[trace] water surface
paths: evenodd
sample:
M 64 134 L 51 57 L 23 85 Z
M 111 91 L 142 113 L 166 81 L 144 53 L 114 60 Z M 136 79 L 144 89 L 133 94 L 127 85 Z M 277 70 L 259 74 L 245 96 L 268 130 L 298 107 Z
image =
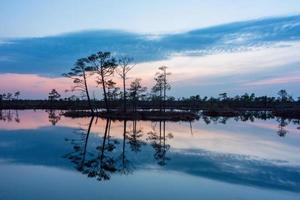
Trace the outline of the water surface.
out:
M 1 111 L 0 120 L 0 200 L 32 199 L 175 199 L 298 199 L 300 194 L 300 138 L 299 121 L 273 118 L 264 120 L 252 117 L 226 118 L 202 118 L 198 121 L 190 122 L 112 121 L 107 119 L 85 118 L 72 119 L 61 116 L 59 111 L 7 111 Z

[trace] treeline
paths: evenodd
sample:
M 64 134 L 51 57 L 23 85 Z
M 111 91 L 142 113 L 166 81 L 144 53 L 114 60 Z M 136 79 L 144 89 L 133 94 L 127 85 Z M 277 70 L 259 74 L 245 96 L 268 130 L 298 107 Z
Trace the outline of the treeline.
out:
M 168 78 L 171 74 L 166 66 L 159 67 L 154 77 L 154 85 L 149 89 L 142 85 L 142 79 L 138 77 L 129 82 L 129 76 L 132 71 L 136 67 L 131 57 L 122 57 L 116 58 L 109 52 L 98 52 L 87 57 L 78 59 L 68 73 L 63 74 L 63 76 L 72 80 L 73 86 L 66 92 L 77 92 L 67 98 L 63 98 L 56 89 L 52 89 L 48 95 L 48 100 L 24 100 L 20 99 L 20 92 L 0 94 L 0 109 L 58 109 L 89 110 L 93 114 L 97 112 L 105 110 L 107 112 L 116 111 L 124 113 L 131 112 L 136 112 L 140 109 L 155 109 L 161 111 L 168 109 L 197 110 L 209 110 L 216 111 L 225 110 L 229 108 L 237 110 L 243 109 L 246 110 L 287 110 L 300 111 L 300 98 L 295 99 L 285 90 L 279 90 L 278 97 L 256 96 L 254 93 L 231 97 L 226 93 L 219 94 L 219 97 L 202 97 L 198 95 L 188 97 L 176 98 L 166 94 L 171 88 Z M 96 99 L 90 95 L 90 82 L 96 83 L 99 90 L 98 94 L 104 98 Z M 119 85 L 115 82 L 118 77 Z M 75 96 L 78 92 L 81 96 Z
M 18 100 L 21 94 L 21 92 L 19 91 L 17 91 L 13 93 L 7 92 L 9 93 L 4 93 L 0 94 L 0 101 L 5 100 L 9 100 L 7 101 L 14 100 Z
M 197 96 L 193 96 L 189 98 L 180 98 L 176 99 L 173 97 L 167 97 L 165 101 L 161 101 L 160 99 L 149 96 L 145 96 L 138 99 L 127 98 L 126 105 L 127 110 L 133 111 L 138 109 L 149 110 L 154 109 L 158 110 L 165 109 L 199 110 L 204 110 L 216 108 L 222 108 L 226 107 L 235 109 L 254 110 L 266 110 L 294 108 L 299 111 L 300 101 L 283 101 L 279 98 L 262 96 L 253 99 L 237 98 L 238 97 L 223 99 L 215 98 L 213 97 L 209 98 Z M 80 99 L 76 97 L 72 98 L 64 98 L 44 100 L 23 100 L 25 99 L 0 100 L 0 109 L 60 109 L 83 110 L 89 110 L 91 103 L 91 107 L 99 109 L 107 107 L 105 101 L 92 99 L 89 101 Z M 123 104 L 124 102 L 122 97 L 117 96 L 117 97 L 108 100 L 108 105 L 111 110 L 123 110 L 124 108 Z

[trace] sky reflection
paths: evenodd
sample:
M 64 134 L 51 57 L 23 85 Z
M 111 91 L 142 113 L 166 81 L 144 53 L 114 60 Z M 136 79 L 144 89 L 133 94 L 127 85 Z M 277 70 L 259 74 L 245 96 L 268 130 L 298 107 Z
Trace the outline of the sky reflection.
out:
M 199 182 L 195 185 L 190 185 L 189 189 L 194 195 L 200 192 L 198 186 L 214 187 L 208 190 L 213 192 L 215 188 L 232 187 L 232 191 L 256 190 L 269 196 L 280 191 L 280 195 L 294 199 L 293 193 L 300 193 L 300 160 L 298 155 L 300 139 L 300 134 L 296 124 L 291 123 L 285 127 L 288 131 L 284 138 L 277 135 L 278 122 L 274 119 L 265 121 L 257 118 L 254 122 L 246 121 L 236 121 L 232 118 L 227 120 L 225 124 L 223 119 L 211 119 L 211 124 L 201 119 L 192 123 L 180 122 L 176 123 L 172 122 L 128 121 L 111 121 L 103 119 L 89 118 L 71 119 L 60 116 L 59 120 L 53 120 L 54 114 L 49 111 L 18 111 L 20 122 L 0 120 L 0 161 L 1 179 L 9 182 L 0 181 L 0 188 L 7 188 L 0 191 L 1 196 L 12 197 L 14 193 L 7 187 L 8 183 L 17 187 L 19 183 L 12 179 L 11 174 L 30 179 L 30 186 L 22 189 L 29 194 L 33 187 L 40 188 L 44 192 L 47 186 L 51 187 L 56 179 L 60 179 L 71 188 L 82 184 L 83 193 L 89 191 L 96 196 L 94 189 L 96 183 L 100 188 L 121 186 L 124 184 L 150 186 L 157 182 L 161 189 L 168 182 L 176 181 Z M 38 186 L 40 182 L 37 178 L 38 173 L 46 180 L 44 187 Z M 60 111 L 56 111 L 54 116 L 59 116 Z M 36 121 L 36 126 L 32 125 L 31 121 Z M 124 136 L 124 127 L 126 123 L 126 131 Z M 188 188 L 180 188 L 181 192 Z M 103 195 L 112 195 L 105 192 Z M 90 189 L 85 189 L 88 184 Z M 55 185 L 54 190 L 59 190 Z M 126 199 L 131 195 L 125 195 Z M 13 199 L 19 199 L 15 195 Z M 108 183 L 97 183 L 103 181 Z M 159 180 L 164 181 L 159 184 Z M 248 197 L 253 197 L 254 193 Z

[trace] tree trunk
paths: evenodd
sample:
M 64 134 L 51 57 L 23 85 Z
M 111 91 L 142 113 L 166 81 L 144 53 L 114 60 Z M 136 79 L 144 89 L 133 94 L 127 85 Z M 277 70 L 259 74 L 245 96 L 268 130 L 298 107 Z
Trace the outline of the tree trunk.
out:
M 127 122 L 128 121 L 124 120 L 124 128 L 123 137 L 123 141 L 122 156 L 122 160 L 123 168 L 124 170 L 125 160 L 125 150 L 126 136 L 126 128 Z
M 164 81 L 163 94 L 163 109 L 165 113 L 165 105 L 166 91 L 166 73 L 164 70 Z
M 102 163 L 104 156 L 105 145 L 108 132 L 110 120 L 108 118 L 106 121 L 106 125 L 104 134 L 103 138 L 101 151 L 100 158 L 100 163 L 101 163 L 100 165 L 102 169 Z
M 85 72 L 83 72 L 83 76 L 84 80 L 85 89 L 88 101 L 89 106 L 93 116 L 94 116 L 94 111 L 92 106 L 90 97 L 88 88 L 87 83 L 86 76 Z
M 109 112 L 109 108 L 108 103 L 106 89 L 104 76 L 102 68 L 101 70 L 101 74 L 102 84 L 104 96 L 105 106 L 106 107 L 106 111 Z
M 88 129 L 85 140 L 84 149 L 82 154 L 83 154 L 82 160 L 79 168 L 82 169 L 83 169 L 86 155 L 87 150 L 87 146 L 90 133 L 92 125 L 94 118 L 94 117 L 93 115 L 90 121 Z
M 123 104 L 123 110 L 125 114 L 127 110 L 126 105 L 126 79 L 125 81 L 126 77 L 124 73 L 123 71 L 123 102 L 124 106 Z
M 160 106 L 160 112 L 162 112 L 162 88 L 160 88 L 160 98 L 159 99 L 160 103 L 159 108 Z

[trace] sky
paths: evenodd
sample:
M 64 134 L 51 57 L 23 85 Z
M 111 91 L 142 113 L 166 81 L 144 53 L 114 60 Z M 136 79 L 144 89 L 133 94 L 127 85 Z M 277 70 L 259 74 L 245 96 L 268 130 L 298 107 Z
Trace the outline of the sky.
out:
M 66 73 L 77 59 L 99 51 L 111 51 L 117 56 L 125 54 L 134 58 L 137 65 L 130 75 L 132 79 L 136 77 L 141 77 L 144 84 L 150 88 L 153 83 L 153 77 L 159 65 L 167 65 L 172 73 L 170 80 L 172 87 L 169 95 L 182 96 L 188 96 L 196 94 L 203 96 L 215 96 L 226 91 L 231 96 L 238 94 L 255 92 L 259 95 L 274 95 L 281 89 L 285 88 L 295 97 L 300 96 L 300 22 L 300 0 L 199 0 L 154 0 L 150 1 L 132 0 L 84 0 L 0 0 L 0 93 L 20 90 L 23 98 L 45 99 L 52 88 L 57 88 L 62 94 L 65 89 L 70 88 L 70 80 L 61 77 L 61 73 Z M 98 94 L 99 90 L 91 83 L 91 88 Z
M 0 0 L 0 37 L 28 37 L 53 35 L 61 33 L 92 29 L 115 29 L 126 30 L 131 32 L 154 33 L 161 33 L 179 31 L 185 31 L 214 25 L 265 17 L 276 16 L 292 15 L 300 13 L 300 0 L 203 0 L 153 0 L 149 1 L 143 0 L 43 0 Z

